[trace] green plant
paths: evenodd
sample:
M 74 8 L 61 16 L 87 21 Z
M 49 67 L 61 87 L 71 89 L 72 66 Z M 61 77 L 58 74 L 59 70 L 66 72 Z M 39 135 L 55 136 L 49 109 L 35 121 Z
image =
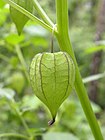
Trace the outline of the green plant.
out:
M 86 115 L 88 121 L 90 125 L 92 131 L 96 140 L 103 140 L 103 136 L 102 135 L 98 124 L 94 114 L 91 107 L 87 94 L 86 90 L 83 84 L 82 80 L 78 67 L 75 57 L 70 41 L 68 33 L 68 10 L 67 5 L 68 7 L 67 0 L 56 0 L 56 6 L 57 24 L 57 28 L 56 28 L 54 33 L 59 43 L 60 49 L 63 51 L 67 52 L 71 56 L 74 61 L 76 69 L 75 89 L 79 98 L 83 109 Z M 37 11 L 43 20 L 43 21 L 38 18 L 28 11 L 22 7 L 13 2 L 14 1 L 8 0 L 4 0 L 9 4 L 14 8 L 15 8 L 22 13 L 32 20 L 33 20 L 51 32 L 53 29 L 54 25 L 52 21 L 49 18 L 36 0 L 33 0 L 33 3 L 36 8 L 37 6 Z

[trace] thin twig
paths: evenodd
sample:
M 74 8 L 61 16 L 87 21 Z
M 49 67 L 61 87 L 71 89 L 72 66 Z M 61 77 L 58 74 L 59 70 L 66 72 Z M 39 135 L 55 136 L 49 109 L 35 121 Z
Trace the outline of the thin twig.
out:
M 27 68 L 27 66 L 22 53 L 20 48 L 19 45 L 14 46 L 16 47 L 16 52 L 20 61 L 24 71 L 26 77 L 29 83 L 29 78 Z
M 3 133 L 5 134 L 0 134 L 0 138 L 5 137 L 13 137 L 22 138 L 28 140 L 29 138 L 21 134 L 13 133 Z
M 33 2 L 33 4 L 35 8 L 36 9 L 40 16 L 44 21 L 45 22 L 49 25 L 53 27 L 54 25 L 54 24 L 45 12 L 40 5 L 37 0 L 32 0 Z

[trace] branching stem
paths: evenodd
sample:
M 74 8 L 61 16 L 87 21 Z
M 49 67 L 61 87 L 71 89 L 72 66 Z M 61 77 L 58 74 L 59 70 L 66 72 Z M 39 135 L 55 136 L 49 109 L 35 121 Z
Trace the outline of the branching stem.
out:
M 75 84 L 75 88 L 80 101 L 85 114 L 90 126 L 94 136 L 95 140 L 103 140 L 103 138 L 100 128 L 93 111 L 91 105 L 85 88 L 80 74 L 79 70 L 74 53 L 72 46 L 70 42 L 69 36 L 68 33 L 68 5 L 67 1 L 69 0 L 56 0 L 56 6 L 57 16 L 57 20 L 58 34 L 56 34 L 56 36 L 58 40 L 61 50 L 68 52 L 70 54 L 74 61 L 76 70 Z
M 42 18 L 44 22 L 48 24 L 49 26 L 53 27 L 54 25 L 50 18 L 49 18 L 45 12 L 40 5 L 37 0 L 32 0 L 33 2 L 33 4 L 35 8 L 39 14 L 41 18 Z

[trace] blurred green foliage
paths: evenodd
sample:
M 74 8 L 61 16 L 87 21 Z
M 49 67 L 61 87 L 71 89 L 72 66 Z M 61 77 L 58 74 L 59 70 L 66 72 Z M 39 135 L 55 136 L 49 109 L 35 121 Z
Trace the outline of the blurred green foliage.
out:
M 22 35 L 18 36 L 15 26 L 12 21 L 10 17 L 8 6 L 1 0 L 0 3 L 0 137 L 2 133 L 17 133 L 27 135 L 27 130 L 24 124 L 24 120 L 28 127 L 29 133 L 35 136 L 35 140 L 50 140 L 54 139 L 55 140 L 88 140 L 93 139 L 91 132 L 86 119 L 82 110 L 82 108 L 74 91 L 72 95 L 68 98 L 59 110 L 57 120 L 54 126 L 50 127 L 46 126 L 50 116 L 47 109 L 34 95 L 31 88 L 27 74 L 29 70 L 29 66 L 32 59 L 34 55 L 41 52 L 50 51 L 51 34 L 41 27 L 34 22 L 29 21 L 23 30 Z M 92 19 L 96 19 L 96 12 L 98 1 L 86 0 L 78 0 L 80 1 L 73 0 L 69 1 L 69 10 L 70 36 L 71 40 L 76 56 L 82 76 L 86 77 L 90 75 L 89 69 L 92 57 L 94 53 L 100 50 L 105 50 L 105 41 L 101 42 L 100 48 L 99 46 L 98 49 L 94 42 L 94 40 L 96 21 Z M 100 105 L 105 109 L 105 87 L 104 85 L 105 81 L 105 77 L 99 80 L 99 105 L 93 104 L 93 108 L 99 120 L 100 125 L 102 126 L 103 133 L 105 136 L 105 112 L 101 109 Z M 50 0 L 39 0 L 40 4 L 45 10 L 55 23 L 55 2 Z M 100 73 L 103 73 L 105 70 L 105 57 L 103 54 L 103 61 L 100 69 Z M 4 137 L 0 139 L 7 140 L 16 140 L 22 138 L 8 137 Z M 59 47 L 56 40 L 54 40 L 54 50 L 59 52 Z M 88 83 L 87 85 L 86 85 L 88 90 Z

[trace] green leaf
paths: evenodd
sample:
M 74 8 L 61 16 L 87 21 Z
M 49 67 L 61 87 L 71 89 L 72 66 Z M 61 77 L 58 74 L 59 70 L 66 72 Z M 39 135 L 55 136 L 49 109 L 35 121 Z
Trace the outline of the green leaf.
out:
M 99 45 L 101 46 L 96 46 L 90 47 L 85 50 L 85 53 L 89 54 L 97 52 L 103 50 L 105 50 L 105 45 Z
M 0 9 L 0 26 L 4 24 L 6 20 L 8 12 L 8 9 L 4 8 L 2 9 Z
M 14 72 L 8 79 L 7 77 L 7 81 L 6 81 L 9 87 L 15 90 L 17 93 L 21 93 L 25 85 L 25 80 L 23 74 L 20 72 Z
M 18 11 L 14 8 L 10 6 L 10 12 L 12 19 L 15 24 L 19 35 L 20 35 L 22 31 L 24 26 L 29 19 L 29 18 L 20 12 Z M 13 2 L 14 2 L 28 11 L 32 13 L 33 8 L 32 1 L 30 0 L 13 0 Z
M 3 98 L 4 97 L 10 100 L 12 100 L 15 94 L 14 90 L 7 88 L 0 88 L 0 98 Z
M 14 56 L 13 56 L 9 59 L 9 63 L 13 66 L 11 67 L 16 68 L 18 64 L 19 60 L 18 57 Z
M 0 8 L 2 8 L 5 4 L 3 0 L 1 0 L 0 3 Z
M 54 133 L 51 132 L 49 133 L 47 133 L 43 135 L 43 140 L 80 140 L 78 138 L 71 134 L 67 133 L 56 133 L 52 132 Z
M 41 102 L 33 95 L 34 96 L 30 95 L 32 96 L 28 95 L 26 96 L 24 96 L 22 100 L 21 107 L 21 111 L 23 112 L 36 109 L 41 105 Z
M 24 40 L 24 36 L 23 35 L 19 36 L 16 34 L 11 34 L 9 35 L 5 38 L 6 42 L 10 44 L 11 45 L 16 45 L 23 41 Z

